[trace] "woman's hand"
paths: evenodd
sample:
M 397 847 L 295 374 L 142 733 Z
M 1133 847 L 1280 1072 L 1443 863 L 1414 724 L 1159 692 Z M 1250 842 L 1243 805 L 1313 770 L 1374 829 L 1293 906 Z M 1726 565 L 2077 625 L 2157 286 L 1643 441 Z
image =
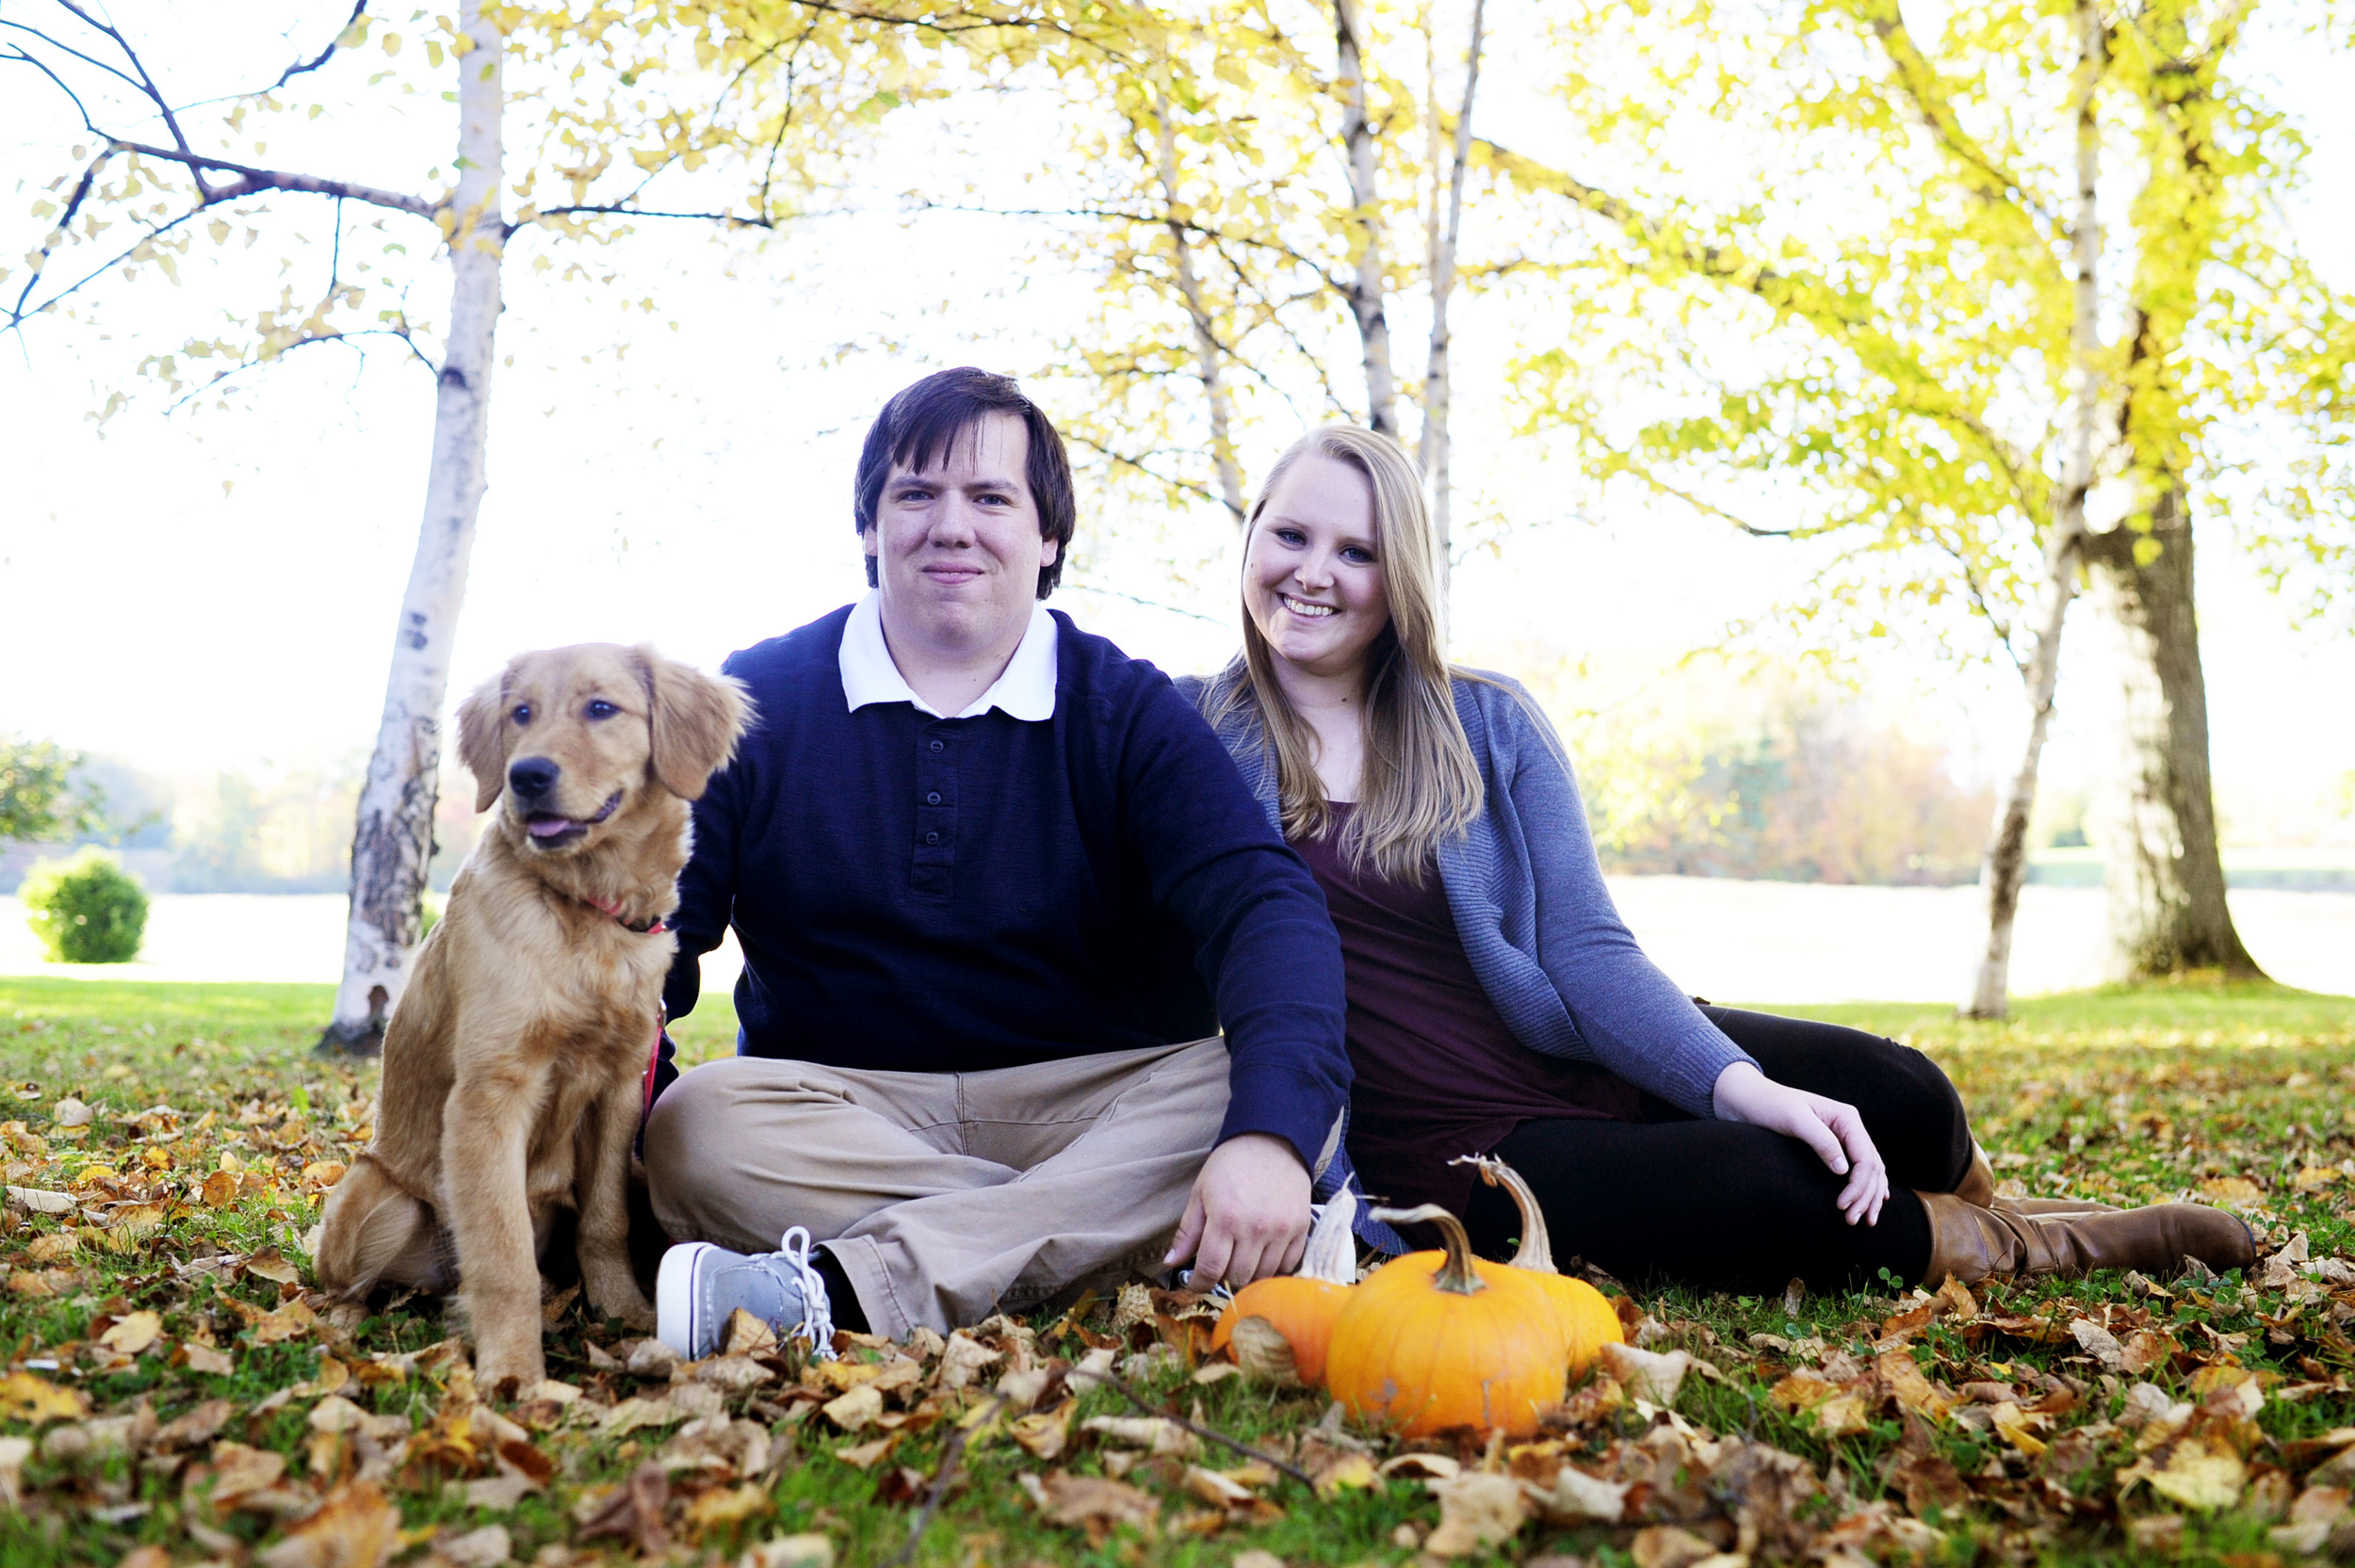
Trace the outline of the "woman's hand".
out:
M 1270 1134 L 1241 1134 L 1217 1146 L 1202 1167 L 1165 1263 L 1175 1267 L 1194 1257 L 1194 1287 L 1205 1290 L 1222 1280 L 1234 1289 L 1263 1277 L 1291 1271 L 1302 1257 L 1310 1224 L 1311 1178 L 1290 1143 Z
M 1836 1202 L 1848 1223 L 1875 1224 L 1891 1191 L 1884 1164 L 1856 1107 L 1772 1081 L 1749 1062 L 1737 1062 L 1723 1071 L 1713 1086 L 1713 1108 L 1719 1120 L 1755 1124 L 1807 1143 L 1833 1172 L 1850 1176 Z

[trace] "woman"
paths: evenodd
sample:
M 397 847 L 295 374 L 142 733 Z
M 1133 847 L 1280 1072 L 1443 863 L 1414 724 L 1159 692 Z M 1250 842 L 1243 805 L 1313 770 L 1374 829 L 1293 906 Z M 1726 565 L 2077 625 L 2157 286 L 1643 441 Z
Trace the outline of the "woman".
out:
M 1852 1029 L 1694 1003 L 1649 962 L 1617 916 L 1602 881 L 1569 767 L 1550 726 L 1513 682 L 1448 666 L 1443 652 L 1435 546 L 1416 465 L 1391 440 L 1351 426 L 1315 430 L 1280 457 L 1246 523 L 1243 653 L 1194 695 L 1324 892 L 1344 948 L 1355 1082 L 1347 1149 L 1367 1188 L 1397 1204 L 1437 1202 L 1462 1215 L 1484 1251 L 1502 1251 L 1518 1228 L 1510 1203 L 1454 1158 L 1491 1152 L 1518 1168 L 1538 1194 L 1558 1256 L 1580 1255 L 1621 1277 L 1746 1291 L 1778 1290 L 1795 1274 L 1822 1288 L 1859 1285 L 1885 1269 L 1909 1283 L 2130 1267 L 2170 1271 L 2187 1252 L 2218 1269 L 2252 1261 L 2249 1230 L 2223 1211 L 2179 1204 L 2122 1212 L 2093 1204 L 2000 1201 L 1953 1085 L 1922 1053 Z

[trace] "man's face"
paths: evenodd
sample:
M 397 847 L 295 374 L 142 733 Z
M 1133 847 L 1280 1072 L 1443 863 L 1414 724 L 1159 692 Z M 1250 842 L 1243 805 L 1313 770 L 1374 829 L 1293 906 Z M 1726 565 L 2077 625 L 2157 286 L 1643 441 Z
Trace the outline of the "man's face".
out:
M 1041 538 L 1038 507 L 1027 482 L 1028 431 L 1013 414 L 993 413 L 958 436 L 921 473 L 895 463 L 881 492 L 874 525 L 862 535 L 866 553 L 875 558 L 887 632 L 921 639 L 938 648 L 988 646 L 1026 624 L 1037 593 L 1039 572 L 1055 561 L 1058 544 Z

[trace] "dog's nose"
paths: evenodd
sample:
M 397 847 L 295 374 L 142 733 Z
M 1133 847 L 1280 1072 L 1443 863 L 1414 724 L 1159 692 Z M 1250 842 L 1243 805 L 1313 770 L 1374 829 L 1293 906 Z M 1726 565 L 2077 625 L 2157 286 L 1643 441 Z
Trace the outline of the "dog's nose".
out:
M 519 759 L 510 766 L 507 776 L 509 787 L 519 800 L 528 801 L 543 796 L 553 788 L 560 775 L 559 765 L 544 757 Z

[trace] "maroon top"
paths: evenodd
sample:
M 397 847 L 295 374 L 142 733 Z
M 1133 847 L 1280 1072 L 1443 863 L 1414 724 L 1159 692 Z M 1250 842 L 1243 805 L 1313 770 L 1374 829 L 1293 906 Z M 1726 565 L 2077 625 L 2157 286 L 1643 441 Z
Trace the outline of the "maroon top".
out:
M 1324 838 L 1293 842 L 1323 888 L 1340 941 L 1347 982 L 1347 1046 L 1355 1073 L 1348 1144 L 1367 1192 L 1399 1205 L 1434 1202 L 1463 1215 L 1476 1176 L 1470 1168 L 1448 1165 L 1454 1156 L 1489 1153 L 1526 1120 L 1572 1118 L 1642 1122 L 1638 1090 L 1600 1066 L 1532 1051 L 1515 1038 L 1479 982 L 1464 951 L 1437 868 L 1427 868 L 1421 888 L 1383 877 L 1372 867 L 1353 875 L 1339 844 L 1352 806 L 1336 803 Z

